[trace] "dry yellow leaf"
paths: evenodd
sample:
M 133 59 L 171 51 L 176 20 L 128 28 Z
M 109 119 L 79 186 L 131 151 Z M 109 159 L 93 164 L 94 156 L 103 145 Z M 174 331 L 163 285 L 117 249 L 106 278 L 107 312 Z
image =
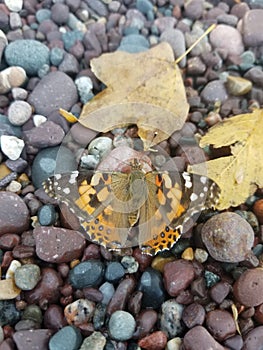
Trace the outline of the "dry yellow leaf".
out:
M 203 175 L 207 172 L 206 175 L 218 184 L 221 190 L 220 198 L 216 206 L 219 211 L 233 206 L 237 206 L 245 202 L 248 197 L 253 194 L 258 187 L 263 187 L 263 109 L 258 109 L 249 114 L 244 114 L 233 117 L 218 124 L 211 128 L 207 134 L 201 139 L 200 146 L 213 145 L 214 149 L 229 145 L 232 155 L 208 161 L 207 163 L 196 164 L 189 167 L 189 171 L 196 174 Z
M 106 132 L 118 127 L 122 127 L 130 124 L 137 124 L 139 131 L 139 135 L 143 140 L 146 149 L 166 139 L 175 131 L 181 129 L 186 119 L 189 107 L 187 101 L 183 82 L 180 71 L 174 60 L 173 50 L 168 43 L 164 42 L 149 50 L 141 53 L 132 54 L 125 52 L 119 51 L 112 53 L 107 53 L 91 61 L 91 69 L 95 74 L 107 87 L 84 106 L 80 116 L 79 121 L 84 126 L 97 131 Z

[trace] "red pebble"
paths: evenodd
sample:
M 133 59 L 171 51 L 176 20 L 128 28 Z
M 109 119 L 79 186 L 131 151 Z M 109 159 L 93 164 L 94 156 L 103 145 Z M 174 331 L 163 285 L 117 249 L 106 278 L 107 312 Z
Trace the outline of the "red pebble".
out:
M 157 331 L 141 339 L 138 343 L 138 345 L 144 349 L 149 350 L 160 350 L 164 349 L 167 343 L 167 337 L 164 332 L 160 331 Z

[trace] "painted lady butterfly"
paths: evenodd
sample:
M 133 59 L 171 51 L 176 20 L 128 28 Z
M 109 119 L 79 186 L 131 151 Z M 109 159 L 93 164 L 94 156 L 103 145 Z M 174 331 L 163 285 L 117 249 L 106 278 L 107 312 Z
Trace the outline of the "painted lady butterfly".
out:
M 130 163 L 130 171 L 124 172 L 89 171 L 81 172 L 76 171 L 69 173 L 55 175 L 44 182 L 43 186 L 48 195 L 66 204 L 73 213 L 77 216 L 88 239 L 111 249 L 116 249 L 139 245 L 145 253 L 153 255 L 161 251 L 171 248 L 185 231 L 193 224 L 195 216 L 200 214 L 202 210 L 212 207 L 217 197 L 216 192 L 219 188 L 207 178 L 185 173 L 171 172 L 145 171 L 139 161 L 135 159 Z

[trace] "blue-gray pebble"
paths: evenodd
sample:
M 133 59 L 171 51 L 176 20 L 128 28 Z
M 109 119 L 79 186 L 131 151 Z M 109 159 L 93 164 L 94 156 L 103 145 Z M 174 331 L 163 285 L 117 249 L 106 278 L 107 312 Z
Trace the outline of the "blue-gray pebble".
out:
M 13 325 L 19 321 L 20 317 L 20 313 L 16 308 L 13 300 L 0 300 L 0 326 L 9 325 Z
M 39 9 L 36 13 L 36 21 L 37 19 L 38 23 L 42 23 L 45 20 L 47 20 L 51 18 L 51 10 L 47 9 L 42 8 L 44 9 Z
M 153 11 L 153 7 L 154 7 L 151 1 L 147 0 L 137 0 L 136 2 L 136 6 L 138 10 L 144 14 L 146 14 L 147 15 L 149 11 Z
M 144 36 L 136 34 L 133 34 L 123 37 L 118 48 L 118 50 L 123 51 L 125 51 L 131 53 L 136 53 L 146 51 L 150 46 L 149 42 L 148 41 Z
M 35 187 L 39 188 L 42 186 L 42 182 L 46 179 L 51 176 L 55 173 L 61 173 L 66 172 L 73 171 L 77 169 L 77 165 L 75 161 L 73 153 L 68 149 L 64 147 L 50 147 L 40 151 L 35 158 L 32 167 L 32 180 Z
M 15 126 L 10 123 L 7 117 L 7 116 L 0 114 L 0 126 L 1 124 L 0 132 L 0 136 L 4 135 L 8 135 L 15 136 L 19 138 L 20 138 L 22 134 L 21 127 L 19 126 Z
M 62 62 L 64 55 L 64 50 L 58 47 L 55 47 L 51 49 L 50 54 L 50 60 L 51 64 L 55 66 L 60 66 L 58 65 Z
M 56 219 L 56 213 L 55 209 L 53 205 L 44 205 L 39 209 L 38 214 L 38 220 L 41 226 L 49 226 L 54 224 Z
M 78 350 L 82 342 L 82 337 L 80 332 L 78 328 L 71 326 L 67 326 L 65 327 L 64 327 L 52 336 L 49 342 L 49 350 Z
M 125 270 L 121 263 L 117 262 L 111 262 L 107 265 L 105 273 L 105 279 L 109 282 L 115 283 L 119 281 L 124 275 L 125 274 Z
M 31 76 L 36 75 L 41 67 L 45 64 L 49 64 L 49 51 L 48 47 L 38 41 L 29 39 L 23 39 L 21 40 L 17 40 L 12 42 L 6 47 L 5 52 L 5 59 L 9 66 L 19 66 L 25 69 L 26 73 Z
M 73 287 L 77 289 L 81 289 L 87 287 L 95 287 L 99 285 L 102 281 L 104 276 L 104 271 L 105 269 L 104 265 L 101 261 L 95 260 L 88 260 L 90 261 L 85 261 L 80 263 L 73 268 L 70 272 L 69 276 L 69 280 Z
M 135 320 L 131 314 L 125 311 L 120 310 L 113 313 L 110 318 L 108 326 L 110 335 L 113 339 L 121 341 L 125 341 L 131 338 L 135 330 L 136 323 Z
M 138 286 L 138 290 L 143 292 L 142 304 L 144 308 L 150 307 L 154 309 L 159 308 L 164 301 L 165 299 L 165 291 L 161 274 L 156 270 L 152 268 L 147 268 L 141 277 Z

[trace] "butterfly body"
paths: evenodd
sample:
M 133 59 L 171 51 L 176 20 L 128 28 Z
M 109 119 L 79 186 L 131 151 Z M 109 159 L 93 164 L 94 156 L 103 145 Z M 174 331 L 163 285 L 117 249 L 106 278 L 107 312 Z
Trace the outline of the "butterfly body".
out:
M 194 190 L 194 184 L 190 175 L 186 173 L 171 172 L 145 171 L 137 159 L 133 159 L 123 172 L 110 172 L 102 171 L 88 172 L 76 172 L 55 175 L 44 182 L 44 189 L 49 195 L 58 199 L 61 203 L 65 203 L 74 214 L 79 218 L 80 224 L 88 239 L 111 249 L 117 249 L 137 245 L 141 246 L 144 252 L 150 254 L 155 254 L 160 251 L 171 248 L 181 235 L 185 222 L 195 214 L 200 213 L 205 207 L 205 197 L 207 196 L 209 179 L 196 176 L 198 186 Z

